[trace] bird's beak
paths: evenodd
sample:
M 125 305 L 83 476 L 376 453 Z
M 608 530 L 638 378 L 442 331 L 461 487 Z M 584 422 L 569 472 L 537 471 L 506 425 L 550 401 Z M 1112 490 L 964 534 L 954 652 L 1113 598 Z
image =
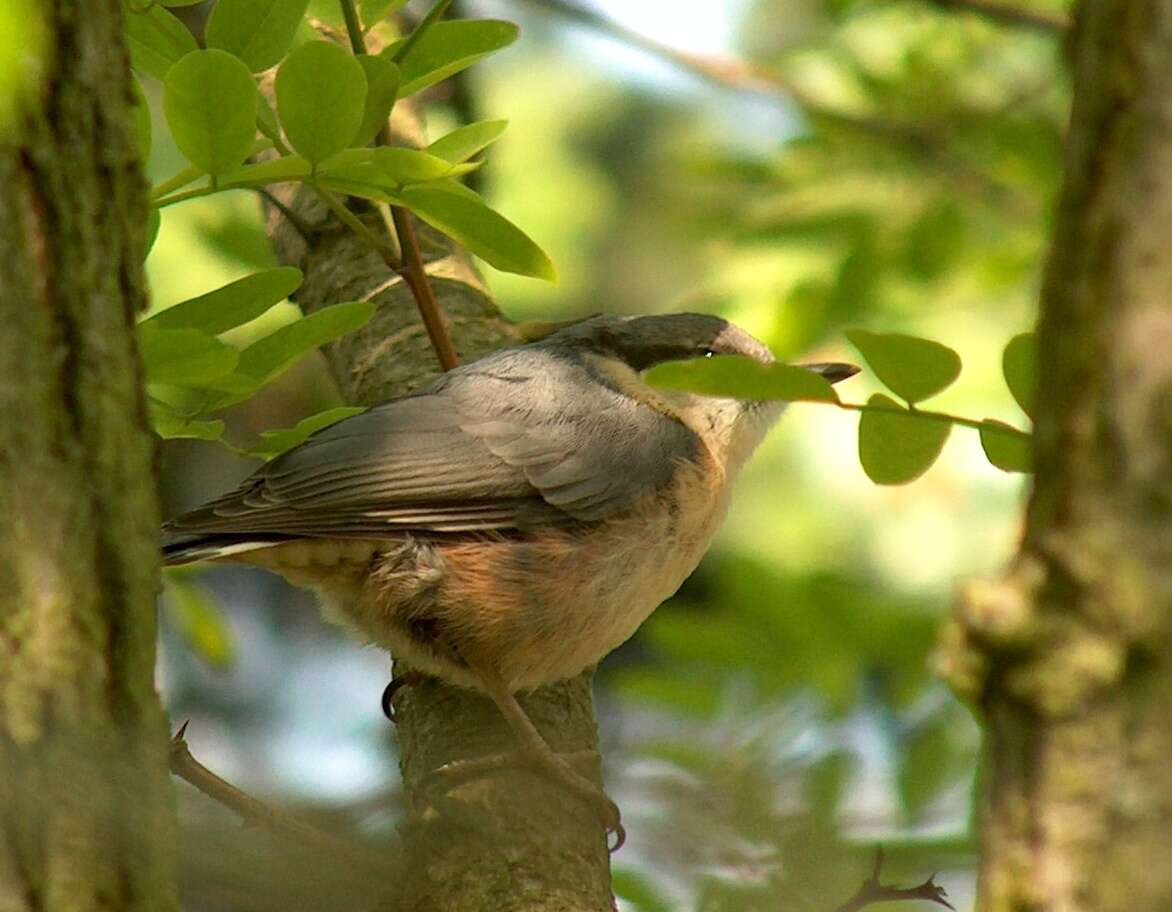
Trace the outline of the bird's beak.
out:
M 820 375 L 832 384 L 837 383 L 858 374 L 861 369 L 857 366 L 849 363 L 829 362 L 827 363 L 811 363 L 799 365 L 804 368 Z

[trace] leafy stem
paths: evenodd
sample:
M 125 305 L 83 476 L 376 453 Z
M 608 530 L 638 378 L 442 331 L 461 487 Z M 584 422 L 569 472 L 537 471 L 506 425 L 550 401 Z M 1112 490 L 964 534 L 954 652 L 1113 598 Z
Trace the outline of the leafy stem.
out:
M 390 247 L 380 242 L 376 248 L 390 267 L 401 275 L 410 289 L 434 350 L 443 370 L 449 370 L 459 365 L 459 359 L 446 328 L 438 301 L 427 276 L 419 244 L 410 213 L 402 207 L 391 206 L 392 221 L 402 250 L 402 263 L 395 261 Z M 451 0 L 439 0 L 426 16 L 399 47 L 392 59 L 396 63 L 403 59 L 432 25 L 439 19 L 450 5 Z M 368 53 L 365 44 L 354 0 L 339 0 L 353 54 L 360 57 Z M 374 140 L 376 145 L 390 145 L 389 127 L 385 124 Z M 353 228 L 352 222 L 342 219 Z

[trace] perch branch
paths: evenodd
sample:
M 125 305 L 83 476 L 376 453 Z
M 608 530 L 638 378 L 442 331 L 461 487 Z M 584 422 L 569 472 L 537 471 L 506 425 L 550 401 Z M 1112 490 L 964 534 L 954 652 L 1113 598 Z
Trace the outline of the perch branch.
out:
M 934 882 L 935 874 L 917 886 L 903 888 L 884 885 L 879 881 L 884 857 L 882 846 L 877 851 L 872 873 L 859 888 L 855 895 L 838 908 L 835 912 L 857 912 L 870 905 L 887 902 L 911 900 L 924 900 L 938 904 L 955 911 L 954 907 L 947 901 L 945 889 Z

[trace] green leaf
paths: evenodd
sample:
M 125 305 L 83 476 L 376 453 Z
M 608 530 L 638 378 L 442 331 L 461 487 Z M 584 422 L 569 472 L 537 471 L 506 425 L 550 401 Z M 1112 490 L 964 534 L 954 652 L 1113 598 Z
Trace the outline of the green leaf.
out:
M 366 411 L 361 407 L 338 407 L 323 411 L 300 421 L 293 428 L 274 431 L 262 431 L 260 443 L 246 451 L 247 455 L 269 460 L 302 443 L 311 435 L 344 419 Z
M 375 150 L 375 162 L 378 168 L 389 177 L 397 185 L 425 182 L 444 178 L 452 174 L 454 169 L 451 162 L 423 151 L 398 147 L 381 147 Z
M 261 186 L 272 183 L 280 183 L 307 177 L 312 170 L 308 160 L 296 155 L 290 155 L 267 161 L 245 165 L 223 176 L 220 184 L 223 188 L 245 186 Z
M 183 153 L 193 164 L 212 175 L 218 175 L 236 168 L 250 154 L 256 133 L 257 92 L 250 73 L 238 59 L 221 50 L 197 50 L 188 54 L 170 69 L 165 80 L 164 109 L 175 142 Z
M 145 163 L 149 158 L 152 145 L 152 126 L 150 109 L 138 79 L 132 76 L 131 80 L 133 100 L 132 112 L 141 160 Z
M 1028 473 L 1032 471 L 1032 436 L 996 419 L 986 419 L 982 422 L 979 430 L 981 445 L 990 463 L 1003 471 Z
M 365 30 L 369 30 L 374 25 L 407 5 L 408 0 L 363 0 L 360 4 L 361 18 Z
M 140 72 L 161 80 L 165 79 L 170 68 L 188 53 L 197 50 L 197 43 L 187 27 L 173 14 L 161 6 L 155 5 L 145 12 L 127 9 L 125 16 L 125 33 L 133 67 Z
M 456 20 L 436 22 L 399 63 L 402 72 L 399 97 L 408 97 L 470 66 L 486 56 L 512 43 L 519 35 L 519 28 L 511 22 L 489 20 Z M 397 42 L 384 50 L 381 55 L 391 59 L 402 42 Z
M 260 383 L 267 383 L 287 369 L 304 354 L 364 325 L 374 313 L 374 304 L 365 300 L 338 304 L 325 308 L 285 326 L 241 351 L 238 371 L 255 379 Z
M 955 351 L 939 343 L 906 335 L 873 333 L 859 329 L 847 330 L 845 334 L 863 356 L 878 378 L 895 393 L 910 403 L 915 403 L 938 393 L 955 381 L 961 370 L 961 359 Z
M 308 0 L 218 0 L 209 18 L 206 29 L 206 42 L 208 47 L 222 49 L 239 57 L 252 72 L 260 72 L 277 64 L 288 50 L 308 6 Z
M 496 140 L 505 131 L 508 120 L 495 120 L 476 122 L 452 131 L 429 145 L 425 150 L 430 154 L 446 160 L 454 164 L 466 161 Z
M 279 122 L 276 113 L 269 100 L 260 90 L 258 85 L 257 129 L 265 136 L 273 142 L 280 149 L 279 143 L 281 139 Z
M 201 420 L 181 415 L 168 405 L 152 398 L 148 402 L 149 412 L 153 429 L 163 439 L 197 439 L 210 441 L 219 439 L 225 431 L 225 423 L 221 420 Z
M 1035 416 L 1037 367 L 1036 366 L 1036 335 L 1032 333 L 1024 333 L 1013 337 L 1005 347 L 1002 358 L 1002 368 L 1005 379 L 1011 393 L 1018 404 L 1032 420 Z
M 210 380 L 232 373 L 240 357 L 237 350 L 196 329 L 166 329 L 144 323 L 138 327 L 138 340 L 147 382 L 187 386 L 202 386 Z
M 859 458 L 863 468 L 869 478 L 877 484 L 892 485 L 910 482 L 924 473 L 937 459 L 952 427 L 950 422 L 915 415 L 884 394 L 874 394 L 868 401 L 866 411 L 861 412 L 858 435 Z
M 746 400 L 772 400 L 838 402 L 838 397 L 830 383 L 822 376 L 799 366 L 782 364 L 764 365 L 743 356 L 716 356 L 667 362 L 656 365 L 645 373 L 645 380 L 653 387 L 688 391 L 705 395 Z
M 216 600 L 208 590 L 174 574 L 168 573 L 164 575 L 166 603 L 171 608 L 171 616 L 177 631 L 194 653 L 215 670 L 223 670 L 232 664 L 235 654 L 235 647 L 230 629 Z
M 161 216 L 159 210 L 153 206 L 149 209 L 146 230 L 146 241 L 144 255 L 144 260 L 153 247 L 158 235 L 161 224 Z
M 402 202 L 424 221 L 451 237 L 493 266 L 504 271 L 556 281 L 556 271 L 547 254 L 515 225 L 490 208 L 475 194 L 446 187 L 420 185 L 402 189 L 400 195 Z
M 365 55 L 357 58 L 365 73 L 367 84 L 363 117 L 360 127 L 351 145 L 362 146 L 370 142 L 387 123 L 398 92 L 400 76 L 399 68 L 392 62 L 380 56 Z
M 201 296 L 181 302 L 149 317 L 141 325 L 171 330 L 196 329 L 210 336 L 214 336 L 253 320 L 290 295 L 302 283 L 302 273 L 294 267 L 280 267 L 249 275 Z
M 363 122 L 367 84 L 363 68 L 354 57 L 338 46 L 324 41 L 311 41 L 294 50 L 279 68 L 275 83 L 278 111 L 287 136 L 293 147 L 314 165 L 349 146 Z

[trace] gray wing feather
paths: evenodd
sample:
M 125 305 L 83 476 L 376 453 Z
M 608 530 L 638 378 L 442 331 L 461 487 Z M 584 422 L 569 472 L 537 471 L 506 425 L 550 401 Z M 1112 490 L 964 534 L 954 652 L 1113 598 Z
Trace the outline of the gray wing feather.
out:
M 679 460 L 695 456 L 696 436 L 681 424 L 599 384 L 585 364 L 535 348 L 507 351 L 448 374 L 422 394 L 391 402 L 329 427 L 260 469 L 233 492 L 166 525 L 170 532 L 323 536 L 380 536 L 410 531 L 453 532 L 520 529 L 537 524 L 599 520 L 629 507 L 637 498 L 668 483 Z M 560 392 L 568 388 L 581 391 L 571 402 Z

